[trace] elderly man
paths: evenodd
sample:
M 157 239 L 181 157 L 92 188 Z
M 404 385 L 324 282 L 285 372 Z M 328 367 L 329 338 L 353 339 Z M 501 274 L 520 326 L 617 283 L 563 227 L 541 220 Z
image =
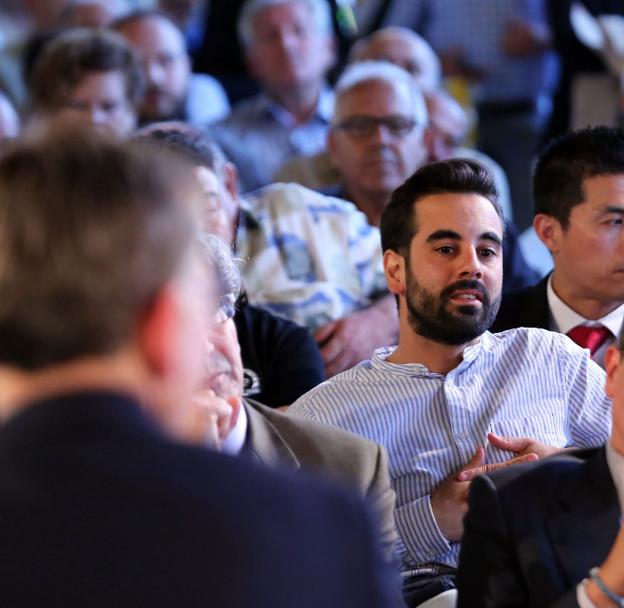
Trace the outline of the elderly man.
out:
M 495 318 L 501 296 L 503 221 L 492 178 L 482 166 L 472 160 L 454 159 L 424 166 L 394 192 L 382 218 L 381 230 L 385 272 L 389 288 L 398 298 L 400 326 L 398 346 L 378 349 L 370 359 L 320 385 L 290 407 L 290 415 L 335 425 L 381 443 L 388 451 L 390 471 L 397 497 L 396 522 L 401 539 L 406 600 L 411 606 L 452 586 L 459 550 L 470 478 L 483 468 L 506 466 L 510 457 L 534 458 L 568 446 L 593 446 L 602 444 L 609 434 L 609 402 L 602 389 L 604 374 L 582 349 L 560 334 L 536 329 L 522 329 L 494 335 L 486 331 Z
M 139 10 L 125 16 L 114 23 L 113 28 L 122 35 L 135 50 L 143 63 L 146 87 L 140 108 L 140 120 L 142 124 L 166 120 L 181 120 L 197 126 L 205 125 L 220 119 L 229 113 L 229 103 L 223 88 L 217 80 L 207 75 L 192 74 L 183 35 L 175 23 L 165 14 L 155 10 Z
M 238 168 L 243 190 L 247 191 L 269 184 L 277 171 L 287 158 L 296 154 L 312 154 L 324 149 L 327 129 L 333 110 L 333 97 L 325 82 L 325 76 L 335 60 L 330 10 L 326 0 L 248 0 L 242 8 L 239 19 L 239 36 L 243 45 L 250 72 L 260 83 L 262 90 L 260 94 L 235 106 L 230 116 L 210 130 L 214 137 Z
M 2 244 L 0 327 L 0 525 L 3 603 L 10 606 L 63 605 L 111 606 L 121 602 L 132 605 L 307 607 L 384 607 L 391 603 L 386 568 L 364 509 L 349 496 L 309 481 L 279 476 L 202 449 L 174 443 L 168 434 L 185 435 L 188 405 L 204 370 L 203 337 L 215 315 L 214 286 L 206 275 L 197 250 L 196 223 L 186 203 L 198 196 L 187 169 L 167 163 L 148 148 L 131 149 L 87 133 L 78 135 L 65 131 L 25 141 L 8 150 L 0 159 L 0 240 Z
M 132 50 L 120 36 L 111 31 L 82 28 L 62 33 L 49 42 L 35 64 L 30 81 L 30 89 L 34 120 L 51 121 L 60 120 L 103 128 L 122 136 L 130 134 L 136 126 L 137 118 L 136 109 L 142 93 L 142 79 L 140 67 Z
M 233 309 L 225 305 L 219 323 L 210 328 L 207 335 L 209 354 L 206 361 L 207 371 L 202 390 L 195 398 L 200 405 L 215 414 L 212 424 L 200 437 L 204 441 L 207 434 L 221 451 L 234 455 L 249 455 L 266 465 L 286 467 L 295 470 L 309 470 L 355 490 L 370 502 L 380 528 L 382 546 L 388 559 L 393 559 L 397 537 L 393 516 L 394 493 L 391 489 L 385 450 L 376 444 L 346 432 L 308 421 L 296 420 L 250 399 L 243 399 L 243 369 L 236 326 L 230 317 Z M 238 273 L 228 246 L 217 237 L 207 235 L 208 257 L 216 275 L 216 281 L 221 287 L 220 298 L 222 302 L 236 302 L 239 286 Z

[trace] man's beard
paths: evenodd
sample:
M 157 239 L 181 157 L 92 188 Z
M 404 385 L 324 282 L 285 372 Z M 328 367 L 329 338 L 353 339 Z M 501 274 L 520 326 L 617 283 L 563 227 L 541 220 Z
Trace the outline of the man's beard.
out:
M 407 270 L 407 285 L 406 301 L 408 322 L 411 328 L 418 334 L 433 341 L 449 345 L 461 345 L 470 342 L 482 334 L 493 324 L 499 309 L 501 298 L 500 293 L 492 299 L 482 284 L 476 280 L 464 280 L 458 281 L 444 288 L 438 296 L 418 284 L 408 266 Z M 455 306 L 453 311 L 449 307 L 449 302 L 454 293 L 461 290 L 478 290 L 482 295 L 481 305 Z

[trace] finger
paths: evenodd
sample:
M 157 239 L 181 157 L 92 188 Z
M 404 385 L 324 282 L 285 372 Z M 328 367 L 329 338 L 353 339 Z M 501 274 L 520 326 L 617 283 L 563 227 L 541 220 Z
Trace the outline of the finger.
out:
M 328 323 L 317 330 L 314 335 L 314 338 L 317 344 L 321 346 L 330 339 L 336 328 L 337 322 Z
M 320 352 L 323 362 L 326 367 L 330 366 L 334 360 L 341 356 L 342 353 L 346 346 L 346 344 L 337 333 L 334 333 L 330 339 L 320 348 Z
M 467 469 L 471 469 L 475 467 L 478 467 L 484 464 L 485 460 L 485 451 L 482 446 L 478 446 L 476 449 L 474 454 L 472 458 L 463 468 L 463 470 Z
M 532 453 L 508 460 L 501 463 L 491 463 L 460 472 L 458 476 L 458 481 L 471 481 L 478 475 L 495 471 L 513 465 L 538 460 L 539 458 L 536 454 Z
M 531 442 L 530 438 L 522 437 L 518 438 L 506 437 L 502 437 L 498 436 L 493 433 L 488 433 L 487 438 L 490 443 L 495 447 L 502 450 L 516 452 L 520 452 L 527 448 Z

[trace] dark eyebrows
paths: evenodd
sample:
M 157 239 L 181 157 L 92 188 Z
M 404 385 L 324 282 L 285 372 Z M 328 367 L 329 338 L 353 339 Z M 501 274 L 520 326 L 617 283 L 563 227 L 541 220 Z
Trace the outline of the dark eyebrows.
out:
M 431 243 L 441 240 L 449 239 L 452 240 L 461 240 L 461 235 L 454 231 L 446 229 L 440 229 L 432 233 L 427 237 L 426 242 Z M 485 232 L 480 235 L 480 240 L 490 241 L 502 247 L 502 240 L 500 236 L 493 232 Z
M 606 215 L 607 214 L 617 214 L 623 216 L 624 216 L 624 207 L 612 205 L 609 205 L 603 209 L 602 213 Z

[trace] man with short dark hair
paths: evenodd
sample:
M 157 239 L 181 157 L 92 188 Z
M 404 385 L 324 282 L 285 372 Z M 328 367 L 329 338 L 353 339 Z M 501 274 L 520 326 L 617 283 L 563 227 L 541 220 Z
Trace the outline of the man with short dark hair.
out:
M 363 507 L 348 496 L 310 481 L 271 474 L 245 463 L 172 441 L 171 436 L 185 437 L 194 412 L 187 407 L 206 370 L 203 336 L 216 316 L 215 290 L 198 255 L 195 220 L 188 207 L 197 194 L 186 168 L 171 164 L 147 147 L 131 148 L 87 132 L 76 134 L 65 130 L 11 146 L 0 158 L 0 290 L 0 526 L 0 560 L 2 564 L 2 603 L 8 606 L 57 605 L 107 607 L 120 604 L 139 606 L 301 607 L 379 608 L 394 605 L 374 533 Z
M 596 449 L 578 450 L 541 462 L 481 476 L 471 487 L 458 573 L 459 607 L 496 606 L 611 608 L 622 604 L 624 596 L 624 530 L 621 519 L 624 502 L 624 333 L 620 330 L 618 342 L 608 349 L 606 357 L 606 392 L 613 400 L 613 431 L 605 445 Z
M 603 367 L 606 350 L 615 340 L 624 317 L 624 132 L 606 127 L 594 127 L 567 134 L 552 142 L 540 156 L 533 177 L 533 191 L 535 206 L 534 229 L 539 238 L 549 248 L 555 264 L 552 273 L 535 286 L 509 293 L 504 296 L 493 331 L 500 331 L 513 327 L 539 327 L 567 334 L 577 343 L 590 350 L 593 359 Z
M 183 34 L 169 16 L 159 10 L 137 10 L 117 20 L 112 26 L 133 48 L 142 62 L 146 88 L 138 110 L 141 124 L 167 120 L 181 120 L 196 126 L 203 126 L 224 118 L 229 112 L 229 103 L 223 87 L 216 79 L 208 75 L 191 73 L 191 66 Z
M 486 331 L 495 318 L 501 296 L 503 221 L 491 175 L 474 160 L 454 159 L 424 166 L 395 191 L 381 219 L 381 233 L 387 287 L 399 299 L 399 346 L 377 349 L 371 359 L 332 378 L 302 397 L 288 410 L 292 415 L 331 424 L 373 439 L 386 447 L 397 500 L 395 517 L 402 544 L 405 598 L 410 606 L 453 586 L 469 483 L 475 473 L 548 454 L 568 446 L 597 446 L 609 435 L 609 402 L 602 391 L 603 373 L 581 349 L 559 334 L 535 329 L 520 329 L 495 336 Z
M 136 108 L 142 94 L 142 78 L 139 64 L 131 49 L 120 36 L 111 31 L 81 28 L 61 33 L 49 42 L 35 64 L 29 83 L 34 117 L 46 122 L 60 120 L 108 129 L 120 136 L 128 136 L 136 126 L 137 117 Z

